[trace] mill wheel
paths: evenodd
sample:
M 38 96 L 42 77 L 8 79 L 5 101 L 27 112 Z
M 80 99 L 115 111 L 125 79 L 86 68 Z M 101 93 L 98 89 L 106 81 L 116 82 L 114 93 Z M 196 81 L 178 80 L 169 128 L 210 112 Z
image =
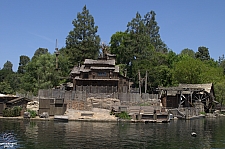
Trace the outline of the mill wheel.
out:
M 212 106 L 212 100 L 211 102 L 210 98 L 211 100 L 210 95 L 208 92 L 204 91 L 194 91 L 192 95 L 192 99 L 195 101 L 199 101 L 203 103 L 204 104 L 204 108 L 205 112 L 209 112 L 209 110 Z

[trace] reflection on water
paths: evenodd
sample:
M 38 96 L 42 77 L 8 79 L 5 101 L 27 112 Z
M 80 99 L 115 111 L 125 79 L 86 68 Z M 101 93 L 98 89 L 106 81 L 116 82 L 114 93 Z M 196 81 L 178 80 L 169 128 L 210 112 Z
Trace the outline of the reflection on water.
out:
M 219 118 L 215 119 L 199 119 L 186 121 L 182 120 L 176 120 L 169 123 L 150 123 L 146 124 L 140 123 L 129 123 L 121 122 L 117 123 L 95 122 L 70 122 L 66 123 L 50 121 L 38 121 L 16 120 L 0 120 L 0 143 L 3 143 L 2 135 L 7 132 L 12 132 L 17 143 L 16 148 L 158 148 L 207 148 L 225 148 L 225 118 Z M 190 132 L 196 132 L 198 137 L 192 137 Z

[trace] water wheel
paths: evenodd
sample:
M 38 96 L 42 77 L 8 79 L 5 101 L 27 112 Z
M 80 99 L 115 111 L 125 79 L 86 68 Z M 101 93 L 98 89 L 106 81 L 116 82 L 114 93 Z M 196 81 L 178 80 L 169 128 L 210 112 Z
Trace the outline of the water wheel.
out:
M 203 103 L 204 105 L 205 112 L 209 112 L 209 110 L 212 106 L 212 103 L 211 98 L 209 93 L 205 91 L 194 91 L 192 95 L 192 100 L 197 101 L 199 101 Z

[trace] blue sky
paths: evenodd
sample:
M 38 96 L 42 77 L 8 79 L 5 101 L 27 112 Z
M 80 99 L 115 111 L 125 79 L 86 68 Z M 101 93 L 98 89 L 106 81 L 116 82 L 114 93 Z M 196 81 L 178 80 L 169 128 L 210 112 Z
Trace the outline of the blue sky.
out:
M 0 0 L 0 68 L 2 68 L 7 59 L 13 63 L 13 70 L 17 71 L 20 56 L 25 55 L 31 58 L 36 50 L 40 47 L 42 48 L 46 48 L 53 54 L 56 43 L 56 38 L 58 41 L 58 48 L 65 47 L 65 39 L 68 35 L 69 31 L 73 29 L 72 21 L 77 17 L 77 13 L 82 11 L 83 6 L 86 4 L 88 10 L 95 20 L 95 25 L 99 26 L 98 33 L 101 38 L 102 42 L 109 43 L 111 36 L 118 31 L 125 31 L 128 22 L 132 20 L 135 16 L 136 12 L 138 12 L 143 16 L 148 12 L 152 10 L 156 12 L 156 20 L 160 29 L 160 34 L 162 39 L 172 51 L 179 53 L 185 48 L 193 49 L 196 52 L 199 46 L 204 46 L 209 48 L 210 56 L 216 60 L 225 53 L 225 0 L 190 0 L 186 1 L 182 0 L 117 0 L 110 1 L 108 0 L 79 0 L 40 0 L 36 1 L 20 0 Z

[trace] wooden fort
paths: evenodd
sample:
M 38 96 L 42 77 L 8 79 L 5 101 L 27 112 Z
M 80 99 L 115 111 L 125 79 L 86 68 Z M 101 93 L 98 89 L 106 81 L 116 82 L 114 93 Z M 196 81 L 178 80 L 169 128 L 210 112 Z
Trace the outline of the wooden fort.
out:
M 112 54 L 105 53 L 104 56 L 96 60 L 90 59 L 85 59 L 84 64 L 80 66 L 74 66 L 74 67 L 71 72 L 70 75 L 72 79 L 72 87 L 71 85 L 72 90 L 76 90 L 76 86 L 94 86 L 98 87 L 99 86 L 103 86 L 111 88 L 115 87 L 116 88 L 116 92 L 124 92 L 124 93 L 128 92 L 129 88 L 129 79 L 125 76 L 121 75 L 119 72 L 119 66 L 115 64 L 115 58 L 116 56 Z

